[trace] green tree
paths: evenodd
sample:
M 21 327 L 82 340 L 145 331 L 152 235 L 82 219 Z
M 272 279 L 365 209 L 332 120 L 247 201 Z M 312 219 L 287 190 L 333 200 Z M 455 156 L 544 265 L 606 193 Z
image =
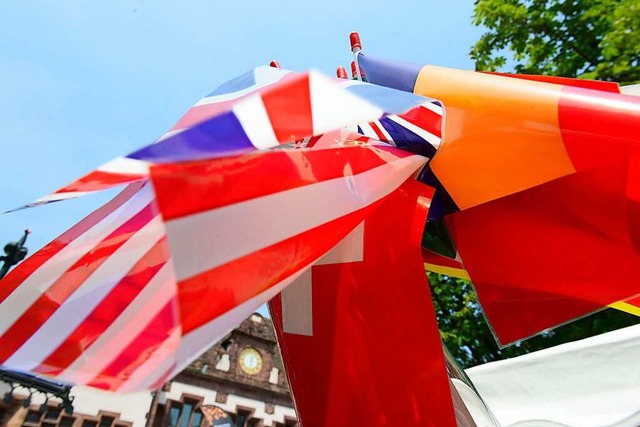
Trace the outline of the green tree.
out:
M 551 75 L 588 78 L 629 84 L 640 82 L 640 0 L 476 0 L 473 21 L 474 25 L 486 27 L 487 31 L 473 47 L 470 54 L 476 63 L 476 69 L 480 71 L 497 71 L 514 61 L 516 73 Z
M 551 330 L 501 349 L 494 338 L 480 308 L 473 285 L 468 281 L 428 272 L 428 277 L 441 336 L 445 344 L 459 364 L 464 368 L 492 361 L 516 356 L 621 328 L 639 323 L 640 318 L 614 309 L 607 309 Z

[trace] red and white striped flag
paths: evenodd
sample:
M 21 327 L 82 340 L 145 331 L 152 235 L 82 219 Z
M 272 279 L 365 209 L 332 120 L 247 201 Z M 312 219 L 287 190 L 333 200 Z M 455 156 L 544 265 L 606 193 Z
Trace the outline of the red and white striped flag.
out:
M 393 191 L 422 167 L 426 158 L 391 148 L 363 146 L 352 146 L 319 150 L 303 150 L 263 152 L 232 158 L 186 164 L 164 165 L 152 168 L 152 180 L 166 225 L 168 240 L 176 271 L 183 337 L 178 353 L 179 369 L 289 284 L 314 262 L 328 251 L 375 209 L 377 202 Z
M 114 199 L 19 265 L 4 279 L 0 292 L 0 361 L 5 367 L 50 375 L 60 380 L 112 390 L 128 391 L 156 387 L 237 325 L 240 321 L 284 288 L 367 217 L 384 197 L 391 193 L 425 164 L 426 158 L 392 148 L 356 145 L 335 148 L 270 151 L 213 160 L 155 166 L 151 172 L 155 194 L 149 184 L 133 183 Z
M 139 183 L 130 185 L 114 199 L 90 215 L 19 265 L 4 278 L 0 290 L 0 363 L 7 367 L 50 375 L 64 381 L 114 390 L 125 388 L 147 388 L 165 379 L 173 365 L 172 359 L 180 337 L 180 326 L 177 311 L 175 280 L 161 217 L 150 185 Z M 160 371 L 149 372 L 140 358 L 160 359 Z

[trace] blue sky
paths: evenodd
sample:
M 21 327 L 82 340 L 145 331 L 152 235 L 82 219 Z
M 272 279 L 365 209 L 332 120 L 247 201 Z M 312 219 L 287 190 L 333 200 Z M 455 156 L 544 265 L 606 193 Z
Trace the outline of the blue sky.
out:
M 76 1 L 72 0 L 31 2 L 3 0 L 0 4 L 0 118 L 2 122 L 0 184 L 0 210 L 11 209 L 57 189 L 104 162 L 150 142 L 166 131 L 191 105 L 221 83 L 253 67 L 277 59 L 283 67 L 298 70 L 314 68 L 332 75 L 337 65 L 349 65 L 348 32 L 359 30 L 366 52 L 395 59 L 469 69 L 474 66 L 467 56 L 471 45 L 479 38 L 481 30 L 471 25 L 473 0 L 366 1 L 354 2 L 327 0 L 218 1 L 214 0 L 173 1 L 145 0 Z M 0 244 L 17 239 L 25 227 L 34 231 L 27 242 L 31 253 L 103 202 L 111 193 L 0 216 Z

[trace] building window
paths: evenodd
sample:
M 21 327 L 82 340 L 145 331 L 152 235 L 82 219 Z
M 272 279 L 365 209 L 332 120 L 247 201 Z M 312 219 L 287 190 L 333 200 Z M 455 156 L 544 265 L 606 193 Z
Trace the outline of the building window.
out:
M 35 406 L 31 406 L 23 422 L 22 427 L 71 427 L 75 426 L 84 427 L 131 427 L 132 423 L 120 420 L 117 413 L 105 413 L 99 412 L 98 416 L 89 416 L 78 414 L 70 415 L 66 413 L 58 406 L 46 406 L 42 408 L 38 408 Z
M 81 422 L 80 427 L 131 427 L 132 423 L 120 420 L 119 418 L 120 414 L 108 412 L 103 413 L 101 410 L 96 417 L 88 416 L 79 416 Z M 71 424 L 64 426 L 65 427 L 71 427 Z M 61 424 L 60 427 L 63 427 Z
M 28 412 L 23 422 L 22 426 L 27 427 L 71 427 L 75 421 L 75 417 L 66 414 L 58 407 L 53 407 L 49 406 L 44 409 L 36 409 L 32 406 Z
M 283 423 L 274 423 L 274 426 L 277 427 L 297 427 L 300 425 L 296 422 L 298 421 L 294 419 L 285 418 L 285 422 Z
M 60 427 L 72 427 L 74 423 L 75 419 L 75 418 L 67 416 L 63 416 L 60 421 L 59 424 Z
M 253 427 L 257 423 L 258 419 L 252 419 L 252 415 L 254 411 L 250 409 L 238 408 L 236 409 L 237 414 L 230 414 L 234 422 L 235 427 Z
M 167 426 L 170 427 L 200 427 L 203 420 L 203 414 L 199 408 L 200 400 L 183 397 L 182 401 L 168 401 L 167 404 L 168 409 Z

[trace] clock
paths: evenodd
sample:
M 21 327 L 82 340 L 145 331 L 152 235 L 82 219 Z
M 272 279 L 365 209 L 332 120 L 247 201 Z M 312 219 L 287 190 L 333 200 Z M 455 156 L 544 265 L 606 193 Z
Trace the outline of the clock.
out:
M 260 372 L 263 363 L 262 358 L 259 352 L 255 349 L 250 347 L 244 349 L 240 352 L 239 359 L 239 365 L 243 372 L 250 375 L 254 375 Z

